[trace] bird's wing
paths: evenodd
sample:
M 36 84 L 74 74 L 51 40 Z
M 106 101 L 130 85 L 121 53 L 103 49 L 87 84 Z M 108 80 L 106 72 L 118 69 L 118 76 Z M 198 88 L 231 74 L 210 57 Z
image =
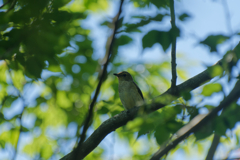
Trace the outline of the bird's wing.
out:
M 143 100 L 144 100 L 143 95 L 141 91 L 135 82 L 133 82 L 137 89 L 139 94 L 140 94 Z

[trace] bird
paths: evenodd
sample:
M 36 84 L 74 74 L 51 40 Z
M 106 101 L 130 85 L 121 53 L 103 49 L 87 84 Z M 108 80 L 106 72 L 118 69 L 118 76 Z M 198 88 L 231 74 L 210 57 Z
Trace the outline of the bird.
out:
M 121 71 L 123 72 L 115 73 L 113 74 L 116 76 L 117 76 L 119 84 L 118 86 L 119 96 L 123 106 L 126 110 L 128 110 L 134 107 L 141 106 L 144 102 L 143 94 L 142 93 L 140 89 L 135 82 L 134 82 L 132 77 L 131 74 L 125 71 Z

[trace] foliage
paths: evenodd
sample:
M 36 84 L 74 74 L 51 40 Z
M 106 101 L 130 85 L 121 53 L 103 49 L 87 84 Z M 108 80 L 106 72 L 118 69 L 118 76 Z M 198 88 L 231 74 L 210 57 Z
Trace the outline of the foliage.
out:
M 98 54 L 98 49 L 92 36 L 93 30 L 89 29 L 85 24 L 87 20 L 92 14 L 105 12 L 112 2 L 103 0 L 90 1 L 86 0 L 81 1 L 59 0 L 43 0 L 39 1 L 25 0 L 3 0 L 3 5 L 0 12 L 0 103 L 0 144 L 1 152 L 7 152 L 8 148 L 18 155 L 27 157 L 29 159 L 59 159 L 71 151 L 79 138 L 79 134 L 87 114 L 89 105 L 101 75 L 102 64 L 106 62 L 106 57 L 102 59 Z M 181 37 L 181 28 L 170 28 L 166 30 L 156 29 L 145 31 L 144 27 L 150 24 L 158 24 L 166 18 L 170 19 L 169 0 L 148 0 L 140 1 L 132 0 L 128 4 L 133 4 L 135 8 L 148 10 L 152 6 L 167 13 L 159 12 L 151 16 L 141 14 L 132 16 L 127 20 L 121 14 L 108 69 L 108 75 L 102 85 L 94 110 L 94 115 L 88 136 L 103 123 L 103 121 L 116 115 L 123 111 L 117 90 L 118 86 L 117 81 L 111 74 L 127 68 L 144 93 L 144 98 L 148 100 L 161 94 L 171 86 L 170 76 L 171 70 L 170 60 L 164 60 L 158 63 L 143 62 L 139 63 L 126 63 L 118 52 L 123 48 L 133 44 L 135 40 L 134 35 L 138 34 L 142 36 L 142 49 L 150 48 L 158 42 L 165 53 L 171 47 L 173 37 Z M 122 158 L 133 159 L 148 159 L 155 153 L 158 148 L 168 144 L 177 131 L 200 113 L 200 109 L 205 109 L 209 112 L 220 104 L 202 104 L 195 101 L 195 98 L 207 99 L 217 94 L 224 95 L 224 87 L 218 79 L 228 77 L 227 85 L 236 81 L 233 75 L 234 69 L 240 57 L 239 44 L 234 51 L 229 51 L 223 55 L 222 65 L 210 69 L 210 76 L 219 78 L 214 82 L 210 82 L 202 87 L 197 96 L 192 92 L 181 92 L 182 97 L 161 109 L 150 114 L 144 113 L 139 113 L 138 117 L 114 131 L 117 141 L 123 141 L 129 148 L 131 155 Z M 207 124 L 195 132 L 187 141 L 203 148 L 200 140 L 204 139 L 210 141 L 208 137 L 215 133 L 228 138 L 227 131 L 232 130 L 240 119 L 238 115 L 239 105 L 234 101 L 231 105 L 215 118 L 211 119 Z M 199 43 L 210 47 L 210 52 L 218 52 L 217 47 L 232 37 L 220 34 L 207 36 L 204 40 Z M 104 159 L 108 147 L 100 145 L 85 158 L 87 159 Z M 99 26 L 111 30 L 113 26 L 112 21 L 106 18 L 99 22 Z M 178 76 L 181 81 L 187 80 L 188 76 L 186 71 L 178 66 Z M 192 16 L 186 13 L 176 15 L 182 24 Z M 188 155 L 188 148 L 180 144 L 172 153 L 181 147 Z M 13 159 L 14 154 L 7 158 Z M 234 136 L 239 139 L 239 134 Z M 23 138 L 28 140 L 23 142 Z M 204 152 L 200 149 L 199 153 Z

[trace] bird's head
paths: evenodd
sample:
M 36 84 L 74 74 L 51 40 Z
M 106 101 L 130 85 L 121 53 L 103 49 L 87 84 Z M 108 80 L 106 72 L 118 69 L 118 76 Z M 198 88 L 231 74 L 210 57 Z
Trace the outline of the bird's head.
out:
M 126 72 L 127 71 L 123 71 L 116 74 L 115 72 L 114 75 L 117 76 L 119 81 L 133 81 L 133 79 L 130 73 Z

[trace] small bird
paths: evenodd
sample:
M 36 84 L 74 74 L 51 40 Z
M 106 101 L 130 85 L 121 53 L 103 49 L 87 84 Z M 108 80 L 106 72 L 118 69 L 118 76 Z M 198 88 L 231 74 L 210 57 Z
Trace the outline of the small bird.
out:
M 115 72 L 114 75 L 118 77 L 119 85 L 118 87 L 120 99 L 125 109 L 129 110 L 130 109 L 136 106 L 140 106 L 144 101 L 143 95 L 141 91 L 134 81 L 130 73 L 126 72 L 127 71 L 123 71 L 116 74 Z

